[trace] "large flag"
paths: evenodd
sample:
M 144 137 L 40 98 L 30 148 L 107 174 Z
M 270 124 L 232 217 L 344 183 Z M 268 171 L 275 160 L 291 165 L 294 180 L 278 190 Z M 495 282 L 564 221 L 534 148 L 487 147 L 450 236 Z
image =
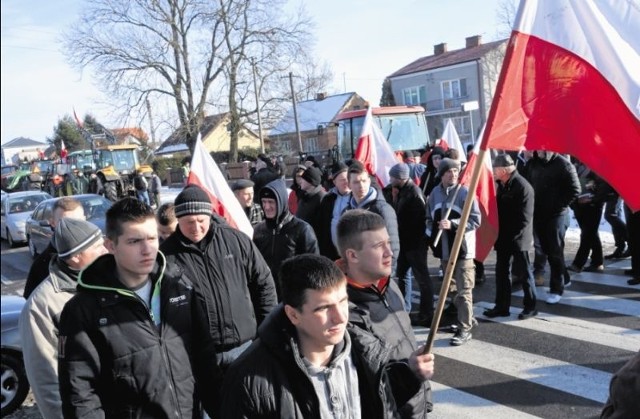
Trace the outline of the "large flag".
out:
M 204 147 L 199 134 L 195 147 L 190 167 L 191 168 L 187 183 L 197 185 L 207 192 L 211 200 L 214 211 L 221 216 L 233 227 L 252 237 L 253 233 L 253 229 L 246 215 L 214 160 Z
M 489 152 L 485 153 L 483 161 L 476 163 L 479 153 L 480 140 L 475 145 L 463 174 L 460 180 L 461 184 L 469 187 L 472 174 L 472 169 L 475 164 L 482 164 L 475 193 L 475 197 L 477 201 L 481 215 L 481 223 L 479 227 L 476 231 L 476 259 L 483 262 L 490 253 L 497 238 L 499 225 L 497 208 L 495 182 Z M 480 132 L 481 139 L 484 132 Z
M 369 173 L 376 176 L 378 184 L 382 187 L 386 186 L 390 181 L 388 172 L 393 166 L 399 162 L 392 149 L 378 125 L 374 121 L 371 108 L 368 108 L 363 125 L 363 127 L 354 156 L 354 158 L 362 162 Z
M 466 162 L 467 160 L 466 155 L 466 151 L 463 147 L 457 132 L 451 118 L 449 118 L 446 125 L 442 135 L 442 139 L 446 142 L 448 148 L 452 148 L 458 150 L 460 156 L 459 160 Z
M 75 108 L 73 108 L 73 113 L 76 123 L 79 128 L 83 128 L 83 124 L 79 118 L 78 117 L 76 113 Z
M 520 5 L 487 123 L 487 131 L 482 149 L 490 148 L 516 150 L 549 150 L 573 155 L 610 183 L 634 210 L 640 210 L 640 165 L 631 163 L 640 155 L 640 8 L 636 0 L 523 0 Z

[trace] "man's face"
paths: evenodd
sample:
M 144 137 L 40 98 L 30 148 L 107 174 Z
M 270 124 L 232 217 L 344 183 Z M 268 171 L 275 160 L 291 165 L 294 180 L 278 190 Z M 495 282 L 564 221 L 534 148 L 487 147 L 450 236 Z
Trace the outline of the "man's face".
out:
M 390 239 L 386 227 L 378 230 L 368 231 L 361 233 L 362 246 L 361 250 L 347 249 L 347 260 L 351 276 L 359 283 L 368 284 L 374 283 L 382 278 L 387 277 L 391 274 L 393 252 L 392 252 Z
M 126 222 L 122 224 L 123 232 L 116 241 L 106 240 L 105 244 L 109 252 L 113 254 L 118 266 L 118 270 L 128 276 L 135 277 L 147 276 L 153 269 L 158 251 L 159 244 L 158 240 L 157 225 L 155 218 L 149 218 L 140 223 L 132 222 Z
M 61 208 L 56 208 L 52 215 L 51 219 L 49 220 L 52 229 L 55 229 L 59 221 L 63 218 L 71 218 L 81 220 L 86 220 L 84 210 L 82 206 L 79 206 L 74 209 L 70 211 L 66 211 Z
M 390 176 L 390 182 L 392 186 L 397 188 L 402 187 L 405 182 L 405 180 L 404 180 Z
M 211 216 L 203 214 L 198 214 L 194 215 L 188 215 L 178 218 L 178 225 L 180 230 L 184 236 L 194 243 L 199 243 L 206 235 L 210 227 Z
M 168 225 L 163 225 L 159 223 L 158 224 L 158 233 L 160 241 L 161 242 L 167 239 L 175 230 L 177 226 L 177 221 L 174 222 Z
M 505 168 L 501 167 L 493 167 L 493 173 L 495 180 L 502 182 L 504 182 L 505 181 L 507 177 L 507 173 Z
M 277 203 L 275 199 L 271 198 L 262 198 L 261 200 L 262 208 L 267 219 L 275 219 L 277 215 Z
M 253 187 L 247 187 L 247 188 L 236 190 L 234 193 L 237 199 L 240 203 L 243 208 L 251 206 L 253 202 L 254 192 Z
M 458 180 L 459 174 L 459 169 L 455 168 L 451 168 L 451 169 L 445 172 L 442 176 L 442 182 L 445 187 L 450 187 L 456 185 Z
M 368 193 L 370 188 L 371 182 L 369 175 L 365 172 L 359 174 L 355 173 L 349 174 L 349 186 L 351 190 L 354 197 L 358 203 L 364 199 Z
M 346 193 L 350 192 L 349 184 L 348 180 L 347 171 L 343 171 L 334 177 L 333 180 L 335 186 L 339 193 L 342 195 L 346 194 Z
M 315 188 L 312 184 L 301 177 L 299 177 L 298 180 L 299 185 L 301 189 L 305 191 L 309 191 Z
M 290 306 L 285 306 L 288 317 L 297 330 L 303 354 L 324 350 L 339 343 L 343 340 L 348 319 L 348 299 L 345 280 L 334 288 L 322 290 L 306 290 L 306 301 L 300 311 Z
M 103 238 L 99 240 L 87 249 L 80 253 L 72 257 L 67 261 L 68 265 L 74 269 L 79 270 L 85 269 L 88 266 L 96 259 L 103 254 L 107 253 L 107 249 L 105 247 Z

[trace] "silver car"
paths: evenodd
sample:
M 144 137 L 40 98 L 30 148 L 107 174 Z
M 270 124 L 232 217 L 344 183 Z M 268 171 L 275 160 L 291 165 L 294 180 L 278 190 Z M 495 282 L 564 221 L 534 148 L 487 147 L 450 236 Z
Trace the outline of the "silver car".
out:
M 53 233 L 50 223 L 55 202 L 61 198 L 53 198 L 41 202 L 32 213 L 26 222 L 26 235 L 30 253 L 33 258 L 42 253 L 48 246 L 51 240 Z M 86 220 L 94 224 L 100 228 L 104 236 L 105 232 L 106 213 L 113 203 L 113 202 L 100 195 L 92 194 L 73 195 L 72 198 L 80 202 L 83 207 Z
M 25 303 L 25 299 L 19 296 L 12 296 L 2 295 L 1 316 L 1 414 L 2 418 L 15 410 L 23 403 L 30 389 L 23 362 L 22 349 L 18 325 L 21 310 Z
M 27 241 L 25 227 L 27 218 L 29 217 L 39 203 L 47 199 L 52 199 L 50 194 L 39 191 L 25 191 L 9 193 L 2 196 L 0 203 L 0 237 L 7 240 L 11 248 L 18 243 L 24 243 Z

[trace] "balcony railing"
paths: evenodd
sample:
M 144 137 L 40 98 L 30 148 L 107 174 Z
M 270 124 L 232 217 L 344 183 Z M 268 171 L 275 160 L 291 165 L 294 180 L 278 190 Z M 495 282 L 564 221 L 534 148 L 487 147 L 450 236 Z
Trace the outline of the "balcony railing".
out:
M 447 110 L 457 110 L 461 109 L 463 103 L 468 101 L 468 95 L 464 97 L 453 98 L 445 99 L 440 99 L 428 101 L 426 103 L 420 104 L 425 108 L 427 112 L 431 112 Z

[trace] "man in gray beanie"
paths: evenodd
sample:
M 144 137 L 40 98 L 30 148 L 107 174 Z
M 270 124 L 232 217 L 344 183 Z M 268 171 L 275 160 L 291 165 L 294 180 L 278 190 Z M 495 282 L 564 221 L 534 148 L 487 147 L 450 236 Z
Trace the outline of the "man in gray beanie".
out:
M 64 305 L 75 295 L 78 276 L 81 270 L 87 267 L 99 256 L 106 253 L 100 228 L 89 222 L 71 218 L 62 218 L 56 226 L 52 243 L 58 251 L 51 261 L 49 269 L 50 274 L 31 294 L 22 310 L 19 324 L 26 372 L 39 409 L 43 417 L 62 417 L 61 401 L 58 384 L 58 362 L 57 358 L 58 338 L 58 321 Z
M 400 289 L 405 299 L 405 310 L 411 313 L 412 305 L 412 279 L 409 270 L 410 268 L 420 287 L 420 305 L 419 314 L 411 321 L 415 325 L 429 327 L 433 314 L 433 285 L 429 273 L 427 263 L 427 245 L 425 233 L 426 225 L 425 213 L 426 209 L 424 196 L 420 189 L 410 178 L 410 167 L 404 163 L 398 163 L 389 170 L 390 182 L 383 190 L 384 199 L 394 208 L 397 216 L 400 249 L 396 271 Z
M 193 282 L 195 290 L 205 304 L 210 323 L 209 328 L 212 340 L 215 344 L 218 363 L 223 370 L 248 347 L 256 335 L 258 326 L 277 303 L 275 284 L 268 266 L 258 249 L 249 237 L 242 232 L 229 226 L 223 219 L 213 212 L 210 198 L 204 190 L 195 185 L 188 185 L 175 199 L 175 213 L 178 220 L 178 227 L 174 233 L 162 243 L 160 250 L 165 254 L 168 264 L 177 264 Z

